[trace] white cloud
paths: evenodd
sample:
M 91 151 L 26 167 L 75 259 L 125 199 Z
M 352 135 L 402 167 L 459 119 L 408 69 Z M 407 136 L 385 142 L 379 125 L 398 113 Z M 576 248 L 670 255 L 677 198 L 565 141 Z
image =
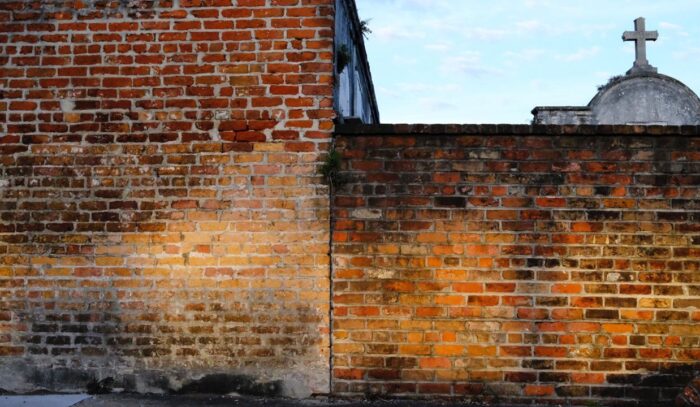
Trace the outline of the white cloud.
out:
M 445 42 L 438 42 L 440 43 L 435 43 L 427 44 L 424 46 L 427 50 L 443 52 L 450 51 L 453 47 L 453 45 Z
M 575 52 L 570 54 L 566 54 L 557 56 L 557 59 L 567 62 L 576 62 L 584 60 L 592 57 L 596 55 L 600 52 L 600 47 L 596 46 L 592 46 L 594 47 L 584 48 L 580 49 Z
M 363 18 L 372 18 L 373 33 L 367 45 L 383 117 L 385 121 L 420 121 L 527 120 L 532 107 L 538 105 L 585 104 L 595 92 L 595 86 L 604 83 L 610 76 L 624 73 L 634 61 L 634 44 L 619 40 L 623 31 L 633 30 L 633 18 L 647 16 L 647 30 L 659 30 L 661 43 L 648 43 L 649 61 L 663 72 L 678 78 L 694 89 L 700 89 L 700 80 L 693 72 L 700 60 L 700 27 L 692 20 L 700 11 L 700 0 L 676 0 L 669 2 L 654 0 L 633 0 L 576 2 L 556 0 L 356 0 Z M 440 106 L 431 97 L 459 105 L 457 110 L 446 109 L 430 111 L 430 106 Z M 495 111 L 496 94 L 511 97 L 511 102 Z M 440 83 L 457 83 L 460 89 L 441 89 Z M 682 31 L 690 33 L 688 37 L 681 36 Z
M 395 25 L 389 25 L 373 28 L 372 36 L 383 41 L 390 41 L 402 39 L 417 39 L 424 38 L 425 34 L 424 33 L 407 26 L 397 24 Z
M 427 93 L 449 93 L 456 92 L 462 88 L 457 84 L 453 83 L 439 85 L 426 83 L 404 82 L 404 83 L 397 84 L 401 94 L 410 93 L 414 94 Z
M 471 51 L 473 52 L 466 52 L 460 55 L 448 57 L 442 60 L 441 70 L 446 73 L 461 73 L 475 77 L 481 77 L 487 75 L 499 75 L 503 73 L 500 70 L 488 67 L 483 64 L 480 53 Z
M 398 97 L 400 96 L 400 92 L 394 88 L 391 88 L 383 86 L 376 86 L 375 88 L 378 94 L 385 96 L 395 98 L 393 97 Z
M 463 40 L 496 41 L 505 38 L 512 34 L 509 30 L 493 27 L 476 26 L 465 22 L 462 16 L 451 15 L 429 18 L 421 18 L 419 25 L 412 27 L 415 30 L 423 30 L 430 34 L 426 35 L 431 38 L 443 38 L 446 36 L 454 38 L 459 38 Z
M 549 4 L 551 2 L 547 0 L 524 0 L 523 4 L 528 8 L 533 8 L 537 7 L 540 8 Z
M 434 111 L 455 110 L 459 107 L 457 104 L 448 102 L 441 98 L 437 97 L 428 97 L 424 98 L 420 98 L 419 102 L 424 108 L 434 112 Z
M 664 21 L 659 23 L 659 29 L 668 31 L 666 32 L 671 32 L 680 36 L 686 37 L 690 35 L 684 28 L 683 26 L 676 24 Z M 664 37 L 662 31 L 660 38 L 663 39 Z
M 414 56 L 408 56 L 404 54 L 396 54 L 392 55 L 392 61 L 395 65 L 400 66 L 413 66 L 418 64 L 419 63 L 419 59 Z
M 525 20 L 527 21 L 522 21 L 516 22 L 515 26 L 519 30 L 517 31 L 528 32 L 536 31 L 542 28 L 543 26 L 542 22 L 537 20 Z
M 535 91 L 541 91 L 545 89 L 546 89 L 546 83 L 542 80 L 538 79 L 534 79 L 529 81 L 529 84 L 531 88 Z
M 507 51 L 503 54 L 505 58 L 513 62 L 529 62 L 540 58 L 546 54 L 546 52 L 544 49 L 534 48 L 529 48 L 516 51 Z
M 663 21 L 659 23 L 659 28 L 663 29 L 676 30 L 681 30 L 684 28 L 683 27 L 677 24 L 672 23 Z
M 700 47 L 690 47 L 683 50 L 674 52 L 673 55 L 674 58 L 680 60 L 700 60 Z
M 465 29 L 463 33 L 468 39 L 475 39 L 483 41 L 490 41 L 499 40 L 504 38 L 509 35 L 509 31 L 501 29 L 478 27 Z
M 413 7 L 431 9 L 438 7 L 443 7 L 449 5 L 449 1 L 445 0 L 396 0 L 396 7 Z

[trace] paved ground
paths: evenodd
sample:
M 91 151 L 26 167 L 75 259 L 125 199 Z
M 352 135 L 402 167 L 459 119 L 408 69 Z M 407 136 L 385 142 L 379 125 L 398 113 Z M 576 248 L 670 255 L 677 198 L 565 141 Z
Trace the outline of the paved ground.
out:
M 207 406 L 272 407 L 404 407 L 449 407 L 454 406 L 471 407 L 483 406 L 479 404 L 470 404 L 464 401 L 458 402 L 454 401 L 450 402 L 437 400 L 433 401 L 398 400 L 378 400 L 368 401 L 328 399 L 324 398 L 297 400 L 270 398 L 259 398 L 205 395 L 188 395 L 184 396 L 130 395 L 123 394 L 117 395 L 112 394 L 101 396 L 96 396 L 78 403 L 75 407 L 162 407 L 171 406 L 184 407 Z M 499 407 L 512 407 L 503 405 Z
M 23 396 L 14 396 L 0 395 L 0 407 L 67 407 L 75 405 L 81 401 L 90 397 L 92 397 L 86 394 L 71 394 L 67 395 L 45 395 Z
M 427 401 L 403 400 L 374 400 L 370 401 L 344 400 L 321 398 L 300 400 L 204 395 L 169 395 L 165 396 L 157 395 L 110 394 L 97 396 L 75 395 L 9 396 L 0 396 L 0 407 L 145 407 L 168 407 L 175 406 L 179 407 L 220 406 L 245 407 L 457 407 L 479 407 L 483 405 L 466 401 L 443 401 L 439 400 Z M 510 405 L 500 405 L 497 407 L 518 407 Z

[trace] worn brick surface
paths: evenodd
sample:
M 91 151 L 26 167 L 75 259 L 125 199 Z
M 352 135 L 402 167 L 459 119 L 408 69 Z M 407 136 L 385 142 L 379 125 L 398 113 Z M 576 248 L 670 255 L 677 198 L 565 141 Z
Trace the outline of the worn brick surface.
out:
M 402 125 L 367 128 L 368 135 L 338 135 L 337 146 L 343 155 L 343 176 L 349 180 L 334 198 L 333 262 L 333 387 L 336 394 L 377 394 L 471 396 L 507 401 L 615 405 L 669 405 L 692 376 L 700 358 L 700 138 L 666 134 L 619 135 L 598 129 L 586 136 L 583 128 L 559 135 L 537 135 L 537 127 L 522 126 L 528 135 L 443 134 L 447 127 L 413 128 L 414 133 L 401 134 Z
M 194 375 L 212 372 L 244 374 L 262 381 L 282 381 L 305 391 L 328 391 L 328 199 L 316 171 L 332 131 L 332 0 L 35 0 L 2 1 L 0 10 L 0 389 L 23 391 L 44 387 L 54 390 L 81 389 L 91 377 L 117 376 L 128 387 L 142 391 L 176 388 Z
M 700 406 L 700 379 L 695 379 L 684 388 L 681 394 L 679 394 L 676 400 L 675 405 L 678 407 L 695 407 Z

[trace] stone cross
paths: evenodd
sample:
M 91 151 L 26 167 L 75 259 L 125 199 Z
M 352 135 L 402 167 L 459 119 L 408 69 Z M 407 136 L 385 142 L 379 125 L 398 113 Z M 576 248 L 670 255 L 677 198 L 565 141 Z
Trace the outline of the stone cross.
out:
M 649 72 L 657 72 L 656 68 L 650 65 L 646 57 L 646 41 L 656 41 L 658 38 L 658 31 L 646 31 L 645 24 L 645 20 L 642 16 L 634 20 L 635 26 L 635 31 L 625 31 L 622 37 L 623 41 L 635 41 L 636 44 L 635 49 L 636 59 L 632 68 L 626 73 Z

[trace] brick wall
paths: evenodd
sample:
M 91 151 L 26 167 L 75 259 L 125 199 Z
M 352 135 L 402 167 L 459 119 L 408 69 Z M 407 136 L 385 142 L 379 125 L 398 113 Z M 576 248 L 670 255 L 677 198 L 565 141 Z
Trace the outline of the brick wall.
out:
M 328 199 L 316 168 L 333 129 L 332 92 L 333 0 L 35 0 L 0 1 L 0 388 L 7 390 L 80 390 L 89 380 L 115 376 L 118 386 L 143 391 L 159 391 L 187 386 L 191 378 L 211 373 L 229 374 L 217 390 L 297 394 L 328 390 Z M 263 388 L 253 380 L 271 384 Z
M 700 361 L 700 140 L 699 128 L 603 126 L 599 127 L 491 126 L 386 126 L 341 128 L 336 144 L 344 158 L 342 175 L 348 181 L 334 196 L 333 267 L 333 390 L 339 394 L 444 395 L 492 400 L 630 406 L 658 401 L 665 406 L 687 382 Z

